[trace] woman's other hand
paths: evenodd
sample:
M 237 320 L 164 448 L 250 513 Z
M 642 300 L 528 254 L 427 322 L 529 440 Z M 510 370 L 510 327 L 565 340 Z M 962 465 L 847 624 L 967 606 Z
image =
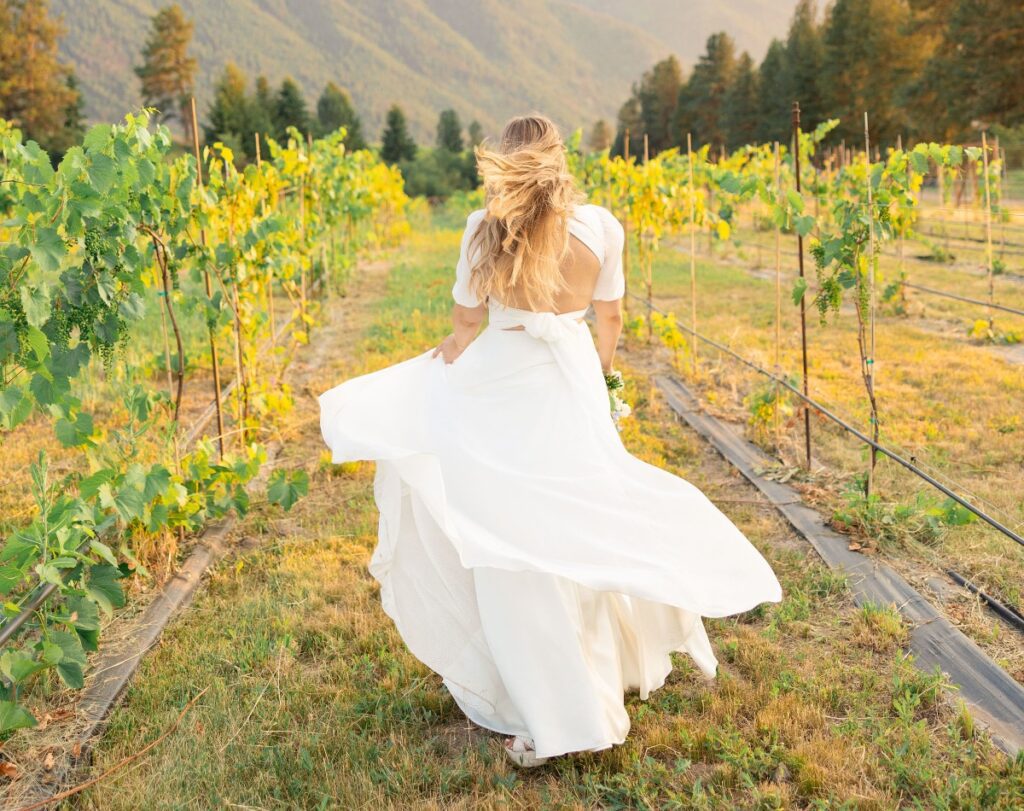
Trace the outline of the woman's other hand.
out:
M 439 355 L 443 357 L 445 364 L 452 364 L 462 353 L 466 348 L 459 345 L 455 338 L 454 334 L 449 334 L 434 351 L 432 357 L 435 358 Z

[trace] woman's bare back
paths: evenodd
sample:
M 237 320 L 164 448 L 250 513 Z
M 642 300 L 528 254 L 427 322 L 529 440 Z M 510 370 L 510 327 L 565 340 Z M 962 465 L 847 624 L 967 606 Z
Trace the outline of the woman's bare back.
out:
M 570 235 L 569 250 L 560 267 L 564 285 L 555 297 L 554 311 L 558 313 L 572 312 L 586 309 L 590 305 L 601 268 L 601 263 L 593 251 L 574 235 Z M 503 302 L 508 306 L 520 309 L 532 309 L 523 297 L 514 296 L 512 301 Z

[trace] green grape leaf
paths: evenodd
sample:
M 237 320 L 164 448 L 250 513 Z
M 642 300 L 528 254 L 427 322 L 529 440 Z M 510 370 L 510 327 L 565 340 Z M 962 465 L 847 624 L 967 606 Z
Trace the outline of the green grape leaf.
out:
M 17 684 L 47 667 L 47 663 L 33 658 L 23 651 L 7 651 L 0 659 L 0 669 L 10 682 Z
M 911 166 L 914 171 L 920 174 L 927 174 L 929 170 L 929 163 L 928 156 L 923 153 L 918 151 L 916 149 L 909 153 L 909 161 Z
M 48 633 L 50 643 L 60 651 L 60 658 L 56 665 L 57 673 L 66 686 L 72 689 L 80 689 L 84 684 L 83 669 L 87 663 L 86 653 L 78 636 L 64 631 L 55 630 Z
M 794 305 L 798 305 L 804 297 L 808 286 L 806 279 L 799 277 L 795 280 L 791 295 Z
M 100 627 L 100 620 L 97 605 L 92 601 L 80 595 L 75 595 L 68 598 L 66 604 L 69 612 L 67 624 L 80 631 L 98 631 Z
M 141 490 L 130 485 L 120 487 L 115 493 L 110 483 L 104 483 L 99 487 L 100 504 L 106 509 L 113 509 L 126 524 L 142 516 L 146 504 Z
M 90 180 L 100 194 L 105 194 L 109 191 L 117 177 L 117 168 L 113 159 L 105 154 L 101 153 L 95 153 L 90 156 L 92 161 L 88 171 Z
M 79 413 L 74 422 L 64 418 L 59 419 L 54 427 L 55 435 L 64 447 L 76 447 L 88 444 L 94 429 L 92 415 L 85 413 Z
M 7 430 L 11 430 L 28 418 L 32 411 L 32 398 L 26 395 L 22 389 L 12 385 L 0 391 L 0 426 Z
M 46 272 L 53 272 L 59 269 L 62 260 L 66 253 L 66 246 L 56 229 L 51 227 L 38 227 L 36 231 L 33 243 L 29 249 L 33 258 L 42 270 Z
M 48 366 L 54 378 L 70 379 L 76 377 L 84 366 L 88 363 L 90 352 L 88 346 L 84 343 L 79 343 L 73 348 L 64 350 L 56 349 Z
M 19 567 L 7 564 L 0 566 L 0 594 L 7 595 L 17 586 L 21 583 L 25 576 L 25 572 Z
M 152 466 L 150 470 L 145 477 L 143 489 L 144 499 L 148 502 L 153 500 L 166 491 L 171 481 L 171 475 L 168 469 L 164 465 L 157 464 Z
M 26 320 L 30 326 L 41 327 L 48 321 L 51 313 L 51 305 L 48 287 L 44 283 L 36 286 L 23 285 L 20 290 L 20 299 Z
M 90 151 L 102 149 L 110 139 L 112 130 L 112 126 L 108 124 L 97 124 L 89 129 L 83 140 L 83 147 Z
M 125 598 L 120 585 L 117 581 L 119 574 L 117 568 L 106 564 L 99 564 L 90 567 L 86 587 L 87 595 L 108 615 L 112 614 L 113 610 L 124 605 Z
M 794 221 L 794 227 L 798 234 L 805 237 L 814 229 L 816 222 L 814 217 L 809 215 L 803 215 L 798 217 Z
M 169 509 L 166 504 L 158 503 L 148 506 L 148 514 L 145 520 L 147 531 L 151 533 L 155 533 L 169 524 Z
M 12 357 L 18 353 L 20 348 L 20 344 L 17 331 L 15 324 L 2 313 L 0 313 L 0 363 L 6 362 L 8 358 Z
M 280 505 L 285 511 L 290 510 L 297 500 L 308 492 L 309 479 L 307 473 L 303 470 L 298 470 L 290 474 L 286 470 L 278 469 L 271 474 L 267 489 L 267 499 L 272 503 Z
M 106 562 L 113 566 L 117 566 L 118 562 L 111 549 L 107 545 L 96 539 L 91 539 L 89 545 L 91 550 Z
M 29 728 L 37 725 L 37 721 L 25 708 L 10 701 L 0 701 L 0 735 L 22 728 Z
M 50 353 L 49 341 L 44 333 L 37 326 L 31 326 L 25 333 L 24 338 L 27 345 L 32 349 L 33 353 L 36 357 L 37 361 L 42 362 L 46 360 Z
M 110 469 L 101 469 L 80 481 L 78 486 L 79 494 L 83 499 L 90 500 L 96 497 L 100 490 L 101 485 L 108 484 L 116 475 L 114 470 Z

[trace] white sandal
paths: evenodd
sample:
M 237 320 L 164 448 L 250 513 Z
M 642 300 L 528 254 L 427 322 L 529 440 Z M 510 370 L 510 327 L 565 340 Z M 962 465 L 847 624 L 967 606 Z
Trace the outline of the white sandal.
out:
M 519 736 L 512 738 L 507 738 L 504 744 L 504 750 L 513 763 L 520 767 L 527 768 L 539 766 L 548 761 L 548 757 L 538 757 L 535 752 L 533 741 Z

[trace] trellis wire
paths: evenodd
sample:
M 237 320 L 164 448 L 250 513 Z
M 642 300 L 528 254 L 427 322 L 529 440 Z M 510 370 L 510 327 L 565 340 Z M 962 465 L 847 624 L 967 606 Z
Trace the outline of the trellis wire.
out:
M 1024 547 L 1024 538 L 1020 535 L 965 499 L 911 462 L 885 446 L 875 441 L 815 400 L 805 395 L 795 386 L 764 368 L 759 364 L 744 357 L 728 346 L 698 332 L 683 324 L 676 324 L 679 328 L 777 383 L 799 398 L 808 406 L 838 425 L 870 447 L 888 457 L 919 477 L 1004 535 Z M 655 310 L 664 316 L 669 315 L 663 310 L 655 306 Z

